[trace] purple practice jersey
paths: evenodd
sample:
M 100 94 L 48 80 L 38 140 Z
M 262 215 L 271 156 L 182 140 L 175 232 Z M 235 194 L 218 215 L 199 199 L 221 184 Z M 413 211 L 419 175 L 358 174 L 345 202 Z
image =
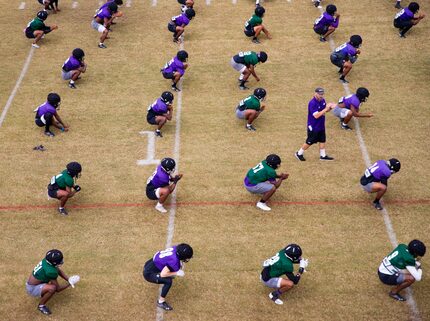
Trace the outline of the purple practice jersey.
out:
M 99 18 L 103 21 L 105 18 L 110 19 L 112 17 L 112 13 L 109 10 L 107 6 L 103 8 L 101 8 L 99 9 L 94 17 L 94 18 L 98 17 Z
M 339 20 L 334 17 L 326 12 L 324 12 L 320 17 L 315 20 L 314 25 L 314 29 L 321 29 L 326 26 L 332 26 L 335 28 L 337 28 L 339 24 Z
M 167 113 L 168 111 L 168 107 L 166 103 L 161 100 L 161 98 L 158 98 L 153 104 L 149 106 L 148 111 L 151 110 L 156 114 L 158 115 L 162 115 Z
M 183 14 L 176 16 L 172 17 L 172 22 L 174 22 L 177 26 L 181 26 L 184 25 L 184 26 L 188 25 L 190 21 L 187 16 L 186 16 L 184 12 Z
M 352 105 L 356 110 L 358 112 L 360 104 L 361 104 L 356 94 L 352 94 L 345 97 L 341 97 L 339 100 L 339 104 L 341 103 L 345 104 L 345 108 L 350 109 Z
M 387 180 L 391 175 L 391 171 L 389 167 L 389 166 L 385 160 L 378 160 L 378 161 L 373 164 L 373 165 L 366 169 L 364 174 L 366 178 L 373 177 L 375 182 L 380 182 L 384 180 Z
M 352 46 L 349 42 L 347 42 L 343 44 L 335 49 L 335 53 L 339 54 L 343 57 L 341 58 L 344 59 L 349 56 L 350 57 L 356 56 L 357 54 L 357 49 Z
M 156 188 L 168 186 L 170 182 L 170 175 L 163 169 L 161 165 L 158 165 L 155 171 L 152 175 L 152 176 L 148 178 L 147 183 L 148 184 L 150 183 Z
M 114 2 L 114 0 L 110 0 L 112 1 L 108 1 L 101 6 L 98 11 L 102 9 L 107 8 L 109 4 Z
M 72 55 L 65 61 L 62 67 L 62 69 L 66 72 L 73 70 L 75 70 L 81 67 L 82 63 Z
M 39 118 L 43 115 L 49 112 L 49 113 L 54 114 L 56 113 L 56 108 L 52 106 L 52 105 L 47 102 L 43 103 L 45 104 L 40 105 L 37 109 L 37 114 L 38 118 Z
M 173 247 L 165 249 L 165 250 L 157 252 L 154 256 L 153 259 L 155 265 L 160 271 L 164 270 L 162 269 L 167 266 L 170 272 L 176 272 L 181 268 L 181 264 L 179 259 L 176 253 L 177 246 L 173 246 Z
M 325 115 L 320 116 L 317 120 L 314 116 L 314 114 L 319 112 L 326 108 L 326 103 L 324 99 L 323 98 L 320 102 L 314 97 L 315 98 L 311 99 L 308 105 L 308 119 L 307 126 L 310 131 L 319 132 L 326 130 L 325 129 Z
M 163 69 L 163 72 L 167 73 L 172 72 L 179 72 L 181 76 L 183 76 L 185 71 L 183 62 L 182 62 L 177 58 L 179 57 L 175 57 L 172 59 L 167 63 L 166 64 Z
M 406 7 L 397 13 L 395 17 L 395 20 L 402 21 L 409 21 L 413 19 L 414 18 L 414 14 Z

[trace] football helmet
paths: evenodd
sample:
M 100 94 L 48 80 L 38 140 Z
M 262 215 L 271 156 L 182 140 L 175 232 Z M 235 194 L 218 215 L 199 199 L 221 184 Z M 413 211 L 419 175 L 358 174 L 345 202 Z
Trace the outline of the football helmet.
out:
M 335 5 L 331 4 L 329 4 L 328 6 L 327 4 L 326 11 L 327 13 L 333 16 L 336 11 L 337 11 L 337 7 Z
M 195 13 L 194 9 L 190 8 L 185 11 L 185 16 L 186 14 L 187 18 L 191 20 L 195 15 Z
M 356 95 L 360 102 L 365 102 L 369 96 L 370 94 L 367 88 L 363 87 L 359 87 L 356 92 Z
M 121 0 L 114 0 L 114 2 L 118 5 L 116 6 L 120 6 L 123 5 L 123 1 Z
M 263 63 L 267 61 L 268 57 L 268 56 L 265 52 L 261 51 L 258 55 L 257 53 L 258 59 L 259 61 Z
M 254 95 L 257 99 L 262 100 L 265 98 L 266 94 L 266 90 L 262 88 L 258 88 L 254 90 Z
M 362 39 L 360 35 L 354 35 L 350 37 L 350 43 L 354 48 L 358 48 L 360 47 L 362 43 Z
M 78 60 L 81 61 L 85 55 L 84 51 L 80 48 L 75 48 L 72 52 L 72 56 Z
M 118 5 L 114 2 L 110 2 L 108 6 L 108 10 L 109 9 L 111 13 L 116 13 L 118 10 Z
M 180 261 L 188 262 L 192 257 L 193 255 L 193 250 L 191 246 L 185 243 L 182 243 L 178 245 L 176 249 L 176 253 Z
M 82 166 L 77 162 L 69 162 L 66 167 L 68 172 L 70 176 L 78 178 L 80 177 L 80 174 L 82 170 Z
M 175 160 L 171 158 L 163 158 L 161 161 L 161 167 L 168 173 L 170 173 L 174 171 L 176 166 Z
M 301 247 L 299 245 L 295 244 L 289 244 L 284 250 L 286 256 L 294 263 L 299 263 L 302 253 Z
M 264 7 L 260 6 L 256 7 L 255 11 L 255 15 L 261 18 L 262 17 L 264 16 L 265 11 Z
M 266 162 L 271 168 L 276 169 L 280 166 L 281 162 L 281 158 L 277 155 L 275 154 L 271 154 L 266 157 Z
M 392 158 L 388 161 L 389 163 L 389 167 L 392 172 L 398 172 L 400 170 L 401 166 L 401 164 L 399 160 L 394 158 Z
M 174 100 L 174 96 L 171 92 L 167 91 L 166 91 L 162 93 L 161 98 L 162 101 L 167 104 L 172 104 L 173 100 Z
M 56 93 L 49 93 L 47 97 L 47 100 L 49 104 L 56 108 L 58 107 L 61 101 L 61 100 L 60 96 Z
M 56 266 L 62 264 L 63 264 L 63 255 L 61 251 L 56 249 L 51 249 L 53 250 L 48 251 L 45 256 L 46 261 L 50 263 L 51 265 Z
M 48 12 L 46 10 L 42 10 L 37 13 L 37 17 L 43 21 L 45 21 L 46 20 L 48 16 Z
M 422 241 L 415 239 L 408 244 L 408 249 L 409 253 L 413 255 L 415 257 L 419 256 L 421 257 L 425 255 L 426 251 L 426 247 Z
M 411 12 L 415 14 L 416 13 L 418 12 L 420 8 L 419 4 L 415 2 L 411 2 L 408 6 L 408 8 Z
M 179 50 L 177 54 L 177 58 L 182 62 L 186 62 L 188 58 L 188 53 L 184 50 Z

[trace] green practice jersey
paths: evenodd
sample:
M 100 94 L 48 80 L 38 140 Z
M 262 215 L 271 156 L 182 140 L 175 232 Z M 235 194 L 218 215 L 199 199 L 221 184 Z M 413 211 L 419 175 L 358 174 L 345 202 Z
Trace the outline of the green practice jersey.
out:
M 269 267 L 269 274 L 270 278 L 275 278 L 280 277 L 285 274 L 288 273 L 292 273 L 294 270 L 293 263 L 285 254 L 285 253 L 284 249 L 280 250 L 276 255 L 265 261 L 264 260 L 263 266 L 265 267 Z
M 58 175 L 52 177 L 51 180 L 51 185 L 55 184 L 56 183 L 60 189 L 65 190 L 67 186 L 68 187 L 73 187 L 74 185 L 74 181 L 72 177 L 68 174 L 67 170 L 64 170 Z
M 239 109 L 242 111 L 248 109 L 252 109 L 258 111 L 260 110 L 260 106 L 261 106 L 260 102 L 254 95 L 250 95 L 250 96 L 244 99 L 239 102 Z
M 57 268 L 52 265 L 45 260 L 47 259 L 43 259 L 34 269 L 32 275 L 37 279 L 43 282 L 44 283 L 48 283 L 49 281 L 57 279 L 58 275 L 59 275 L 58 272 Z
M 36 17 L 36 18 L 32 20 L 32 21 L 28 23 L 27 27 L 30 27 L 33 31 L 37 30 L 41 30 L 45 31 L 47 28 L 44 23 L 40 18 Z
M 251 29 L 256 26 L 261 25 L 263 21 L 261 17 L 258 17 L 258 16 L 254 14 L 245 24 L 245 29 Z
M 382 273 L 393 275 L 400 272 L 400 270 L 406 269 L 407 266 L 415 266 L 416 261 L 412 254 L 409 253 L 408 249 L 406 244 L 399 244 L 392 252 L 383 259 L 380 269 Z
M 266 160 L 264 160 L 258 164 L 254 167 L 249 170 L 247 174 L 247 177 L 250 183 L 256 185 L 260 183 L 264 182 L 268 180 L 272 180 L 276 179 L 277 175 L 275 170 L 267 164 Z

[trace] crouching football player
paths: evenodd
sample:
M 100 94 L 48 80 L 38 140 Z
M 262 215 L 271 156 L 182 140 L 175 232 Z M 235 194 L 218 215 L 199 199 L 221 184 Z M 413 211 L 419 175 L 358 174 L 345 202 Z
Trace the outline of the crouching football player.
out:
M 83 50 L 79 48 L 75 48 L 72 53 L 72 54 L 64 63 L 62 67 L 62 80 L 69 80 L 69 85 L 68 83 L 69 88 L 76 89 L 75 81 L 80 78 L 81 73 L 85 73 L 87 66 L 85 62 L 84 63 L 85 54 Z
M 358 35 L 354 35 L 350 37 L 350 41 L 343 44 L 335 49 L 335 51 L 331 54 L 330 59 L 332 63 L 336 66 L 340 68 L 338 72 L 341 76 L 340 76 L 339 80 L 344 83 L 349 83 L 345 78 L 347 74 L 351 71 L 353 64 L 358 60 L 358 56 L 361 52 L 359 48 L 361 47 L 362 41 L 362 37 Z
M 374 207 L 379 210 L 382 210 L 383 208 L 380 202 L 382 196 L 386 193 L 388 184 L 388 180 L 393 173 L 397 173 L 401 169 L 401 164 L 399 160 L 393 158 L 387 161 L 385 160 L 379 160 L 371 166 L 365 170 L 364 175 L 361 177 L 360 182 L 361 185 L 364 190 L 369 193 L 376 193 L 375 199 L 373 202 Z
M 263 262 L 263 269 L 260 276 L 261 281 L 267 286 L 276 290 L 269 294 L 269 298 L 278 305 L 282 305 L 284 303 L 280 298 L 281 294 L 289 290 L 299 283 L 302 275 L 308 265 L 308 260 L 302 258 L 302 251 L 300 246 L 296 244 L 289 244 L 287 247 L 281 250 L 274 256 Z M 299 271 L 294 275 L 294 268 L 293 264 L 299 264 Z M 285 274 L 288 278 L 281 278 Z
M 257 53 L 253 51 L 247 51 L 245 52 L 239 52 L 237 55 L 233 56 L 230 63 L 233 68 L 241 73 L 239 77 L 239 88 L 242 90 L 250 89 L 244 85 L 248 80 L 249 76 L 252 74 L 257 81 L 261 81 L 260 80 L 255 71 L 255 67 L 259 62 L 264 63 L 267 61 L 268 57 L 266 53 L 262 51 L 262 52 Z
M 252 42 L 258 44 L 261 42 L 258 39 L 259 33 L 264 32 L 265 33 L 268 39 L 272 39 L 272 37 L 267 28 L 263 25 L 263 21 L 262 19 L 264 15 L 265 11 L 265 10 L 262 6 L 258 6 L 255 10 L 254 15 L 245 23 L 245 27 L 244 32 L 247 37 L 253 37 Z
M 399 28 L 399 36 L 402 38 L 406 38 L 405 34 L 414 26 L 418 24 L 425 16 L 425 13 L 418 15 L 417 14 L 420 8 L 419 4 L 415 2 L 411 2 L 408 7 L 403 9 L 396 14 L 394 21 L 394 27 Z
M 187 69 L 188 65 L 187 61 L 188 57 L 188 53 L 184 50 L 180 50 L 175 57 L 170 60 L 161 70 L 162 74 L 165 79 L 172 79 L 172 90 L 177 92 L 181 91 L 177 86 L 177 85 L 181 78 L 185 73 L 185 69 Z
M 315 20 L 313 29 L 316 33 L 320 35 L 320 41 L 325 42 L 328 36 L 334 32 L 338 28 L 340 15 L 336 12 L 338 8 L 334 5 L 331 4 L 326 7 L 326 11 L 318 18 Z
M 67 276 L 60 267 L 63 263 L 63 255 L 61 251 L 56 249 L 52 249 L 46 253 L 45 258 L 40 261 L 34 268 L 26 283 L 26 289 L 28 294 L 32 296 L 41 298 L 39 302 L 38 309 L 40 312 L 46 315 L 50 315 L 51 313 L 50 309 L 45 305 L 55 293 L 63 291 L 70 286 L 75 287 L 75 284 L 79 282 L 80 278 L 77 274 L 70 277 Z M 57 280 L 59 276 L 68 282 L 67 284 L 62 285 L 61 286 Z
M 60 105 L 61 99 L 59 95 L 55 93 L 49 93 L 47 99 L 47 101 L 36 109 L 35 122 L 37 126 L 41 127 L 45 127 L 45 135 L 50 137 L 54 137 L 56 135 L 50 131 L 50 126 L 52 125 L 57 128 L 64 132 L 64 131 L 68 131 L 69 127 L 63 122 L 61 118 L 58 114 L 57 111 Z
M 266 90 L 262 88 L 258 88 L 254 90 L 254 94 L 240 101 L 236 109 L 236 114 L 237 118 L 242 119 L 247 119 L 246 129 L 252 131 L 256 131 L 256 128 L 252 125 L 253 121 L 259 117 L 260 113 L 264 111 L 265 107 L 264 101 L 266 96 Z
M 36 18 L 29 22 L 24 32 L 27 38 L 31 39 L 35 39 L 34 40 L 32 44 L 32 47 L 36 48 L 36 49 L 41 47 L 37 44 L 39 40 L 43 38 L 45 34 L 47 34 L 54 30 L 58 29 L 58 25 L 46 26 L 44 22 L 47 19 L 48 15 L 47 11 L 42 10 L 38 12 Z
M 154 134 L 159 137 L 163 137 L 162 132 L 161 134 L 161 129 L 168 120 L 169 122 L 172 118 L 173 110 L 173 105 L 172 105 L 174 97 L 172 93 L 168 91 L 162 93 L 161 97 L 156 100 L 153 104 L 148 107 L 147 122 L 152 125 L 157 125 L 157 128 Z
M 166 213 L 168 211 L 164 208 L 164 204 L 168 197 L 174 190 L 178 182 L 182 178 L 183 174 L 179 174 L 172 176 L 175 170 L 176 165 L 175 161 L 171 158 L 163 158 L 152 175 L 147 179 L 146 193 L 147 197 L 151 200 L 158 200 L 158 201 L 155 207 L 156 210 L 162 213 Z
M 172 285 L 174 276 L 184 277 L 185 273 L 182 269 L 183 264 L 189 261 L 193 255 L 193 250 L 191 246 L 182 242 L 181 244 L 166 249 L 162 251 L 158 251 L 153 257 L 145 263 L 144 268 L 143 275 L 146 281 L 157 284 L 163 284 L 162 290 L 157 302 L 157 307 L 168 311 L 173 309 L 166 301 L 166 297 Z
M 80 186 L 75 184 L 75 179 L 79 179 L 82 169 L 81 165 L 77 162 L 72 162 L 66 165 L 66 169 L 59 174 L 51 178 L 51 182 L 48 186 L 48 196 L 52 198 L 60 199 L 60 205 L 57 211 L 62 215 L 69 215 L 65 208 L 65 205 L 69 198 L 73 197 L 75 194 L 81 190 Z
M 116 15 L 115 15 L 118 11 L 118 5 L 114 2 L 109 2 L 107 6 L 99 9 L 94 16 L 91 24 L 92 28 L 96 30 L 102 34 L 100 38 L 100 43 L 99 41 L 98 47 L 103 49 L 107 48 L 104 42 L 108 37 L 109 29 Z
M 173 42 L 177 43 L 181 42 L 180 38 L 183 33 L 184 33 L 185 29 L 185 28 L 190 22 L 195 15 L 195 11 L 192 9 L 187 9 L 185 12 L 177 16 L 172 17 L 170 22 L 168 24 L 168 30 L 173 33 Z
M 414 239 L 408 245 L 404 244 L 400 244 L 389 254 L 384 258 L 378 269 L 378 276 L 383 284 L 394 286 L 389 293 L 389 296 L 394 299 L 400 301 L 407 301 L 403 296 L 399 294 L 400 291 L 412 285 L 416 281 L 420 281 L 422 277 L 421 263 L 419 262 L 419 258 L 424 256 L 426 252 L 426 247 L 422 241 Z

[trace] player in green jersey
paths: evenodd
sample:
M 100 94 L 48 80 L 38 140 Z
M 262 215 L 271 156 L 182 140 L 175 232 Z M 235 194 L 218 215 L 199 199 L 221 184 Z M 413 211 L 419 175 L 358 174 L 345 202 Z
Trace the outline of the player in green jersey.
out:
M 238 80 L 240 81 L 239 88 L 242 90 L 250 89 L 244 85 L 248 80 L 249 76 L 252 74 L 257 81 L 261 81 L 260 80 L 255 71 L 255 67 L 259 62 L 264 63 L 268 60 L 268 55 L 262 51 L 258 53 L 251 51 L 247 51 L 243 52 L 239 52 L 237 55 L 233 56 L 230 63 L 233 68 L 241 73 Z
M 398 301 L 407 301 L 404 297 L 399 294 L 400 291 L 412 285 L 416 281 L 420 281 L 422 277 L 421 263 L 419 262 L 419 258 L 425 255 L 426 247 L 422 241 L 414 239 L 408 245 L 404 244 L 400 244 L 389 254 L 384 258 L 378 269 L 378 274 L 381 281 L 385 284 L 394 286 L 389 293 L 389 296 Z
M 244 180 L 244 186 L 250 193 L 257 194 L 262 194 L 262 198 L 257 202 L 256 206 L 260 209 L 266 211 L 270 211 L 271 209 L 266 203 L 281 185 L 282 181 L 288 178 L 289 174 L 285 173 L 277 174 L 276 169 L 281 165 L 281 160 L 279 156 L 275 154 L 270 154 L 261 162 L 249 170 Z
M 69 198 L 73 197 L 75 194 L 81 190 L 80 186 L 75 184 L 75 179 L 78 179 L 82 170 L 82 166 L 77 162 L 72 162 L 66 165 L 66 169 L 59 174 L 51 178 L 51 181 L 47 188 L 48 188 L 48 196 L 52 198 L 60 199 L 60 205 L 58 209 L 58 212 L 63 215 L 68 215 L 68 213 L 64 207 Z
M 47 19 L 48 15 L 47 11 L 43 10 L 38 12 L 36 18 L 29 22 L 24 32 L 27 38 L 31 39 L 35 39 L 34 40 L 32 44 L 32 47 L 37 48 L 41 48 L 37 44 L 38 41 L 43 38 L 45 34 L 47 34 L 52 31 L 58 29 L 58 25 L 47 26 L 43 23 Z
M 245 27 L 244 32 L 247 37 L 253 37 L 252 42 L 258 44 L 261 42 L 258 39 L 259 33 L 264 32 L 265 33 L 268 39 L 272 39 L 272 37 L 267 28 L 263 25 L 263 21 L 262 19 L 264 15 L 265 11 L 265 9 L 261 6 L 257 6 L 259 7 L 256 7 L 254 15 L 245 23 Z
M 281 250 L 274 256 L 264 261 L 260 279 L 265 285 L 271 288 L 277 289 L 269 294 L 269 298 L 277 304 L 282 306 L 283 301 L 279 298 L 281 294 L 289 290 L 299 283 L 301 276 L 305 271 L 309 260 L 302 258 L 302 251 L 300 246 L 296 244 L 289 244 L 287 247 Z M 299 264 L 299 268 L 298 273 L 294 274 L 294 268 L 293 264 Z M 285 274 L 288 278 L 281 278 Z
M 265 108 L 265 104 L 263 102 L 266 96 L 266 90 L 262 88 L 258 88 L 254 90 L 254 94 L 240 101 L 236 109 L 236 114 L 237 118 L 242 119 L 247 119 L 246 129 L 252 131 L 256 131 L 256 128 L 252 124 L 255 119 L 257 119 L 261 112 L 263 112 Z
M 56 249 L 54 249 L 47 252 L 44 259 L 39 262 L 35 267 L 26 284 L 27 293 L 32 296 L 41 297 L 38 307 L 39 311 L 46 315 L 52 314 L 51 313 L 50 309 L 45 305 L 54 294 L 62 291 L 70 286 L 74 288 L 76 283 L 79 282 L 80 278 L 77 274 L 70 277 L 67 276 L 60 267 L 63 263 L 63 256 L 62 252 Z M 59 276 L 68 282 L 66 285 L 60 285 L 57 280 Z

